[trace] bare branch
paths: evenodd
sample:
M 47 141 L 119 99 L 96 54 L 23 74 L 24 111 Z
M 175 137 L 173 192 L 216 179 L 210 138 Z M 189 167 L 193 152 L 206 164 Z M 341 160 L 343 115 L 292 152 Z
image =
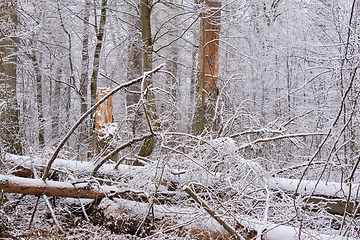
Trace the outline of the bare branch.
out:
M 250 143 L 245 144 L 238 148 L 237 151 L 250 147 L 254 145 L 262 142 L 266 142 L 278 140 L 282 139 L 298 137 L 312 136 L 319 135 L 328 135 L 324 133 L 298 133 L 300 134 L 296 134 L 282 135 L 271 138 L 264 138 L 258 139 Z

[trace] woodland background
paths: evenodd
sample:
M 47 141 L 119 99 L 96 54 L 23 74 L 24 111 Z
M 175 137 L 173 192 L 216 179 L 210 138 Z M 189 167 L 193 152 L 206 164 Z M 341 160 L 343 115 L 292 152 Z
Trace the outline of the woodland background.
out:
M 359 168 L 359 108 L 360 0 L 221 0 L 205 1 L 171 0 L 38 0 L 0 0 L 0 157 L 2 168 L 1 232 L 10 236 L 76 238 L 89 234 L 94 238 L 116 238 L 123 234 L 151 239 L 232 239 L 286 239 L 358 239 L 360 235 Z M 66 196 L 43 189 L 40 185 L 49 180 L 75 186 L 80 182 L 96 192 L 96 200 L 75 201 L 77 197 L 71 193 Z M 99 88 L 120 89 L 103 106 L 104 110 L 87 111 L 97 102 L 96 93 Z M 16 175 L 22 185 L 41 189 L 29 193 L 9 185 Z M 43 178 L 32 185 L 30 178 Z M 46 231 L 38 231 L 43 224 L 48 227 Z

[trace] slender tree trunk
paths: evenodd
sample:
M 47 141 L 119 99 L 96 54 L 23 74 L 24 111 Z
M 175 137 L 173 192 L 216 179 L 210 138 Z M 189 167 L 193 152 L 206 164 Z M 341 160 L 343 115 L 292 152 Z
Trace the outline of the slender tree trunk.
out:
M 39 59 L 41 59 L 41 55 L 40 58 L 37 57 L 35 52 L 33 52 L 31 56 L 31 59 L 33 63 L 35 75 L 36 85 L 36 100 L 37 104 L 38 120 L 38 139 L 39 149 L 40 149 L 44 148 L 45 144 L 44 123 L 43 104 L 42 87 L 42 76 L 41 69 L 40 67 L 41 63 Z
M 177 78 L 178 74 L 178 65 L 179 49 L 177 41 L 176 41 L 171 44 L 170 49 L 170 56 L 166 63 L 167 69 L 170 72 L 174 75 L 174 77 L 170 76 L 169 74 L 167 81 L 168 87 L 167 91 L 168 90 L 176 100 L 178 93 L 178 84 L 175 78 Z M 177 28 L 178 30 L 179 22 L 178 17 L 173 18 L 171 21 L 176 30 Z
M 152 5 L 151 0 L 141 0 L 140 5 L 140 9 L 141 29 L 143 45 L 143 70 L 144 72 L 148 71 L 152 69 L 152 60 L 153 46 L 151 30 L 151 17 Z M 158 118 L 157 113 L 155 102 L 155 98 L 154 94 L 151 90 L 146 93 L 144 97 L 146 101 L 145 107 L 147 112 L 146 116 L 150 121 L 151 124 Z M 155 137 L 150 137 L 145 139 L 143 144 L 139 152 L 139 155 L 145 157 L 150 155 L 155 147 L 156 143 Z M 144 89 L 149 87 L 153 84 L 152 77 L 145 78 Z
M 80 92 L 81 116 L 87 111 L 89 78 L 88 76 L 89 72 L 89 32 L 90 10 L 91 5 L 90 0 L 86 0 L 85 5 L 83 19 L 83 28 L 82 51 L 81 69 L 80 86 Z M 89 148 L 91 140 L 91 132 L 87 123 L 87 121 L 85 121 L 80 128 L 79 140 L 78 147 L 79 156 L 78 156 L 81 160 L 87 158 L 87 151 L 90 150 Z
M 199 67 L 198 85 L 195 110 L 192 129 L 194 134 L 199 135 L 206 129 L 211 130 L 212 126 L 210 126 L 214 113 L 214 106 L 216 102 L 218 91 L 217 81 L 218 75 L 219 44 L 220 25 L 221 7 L 221 2 L 216 0 L 205 0 L 205 10 L 201 13 L 200 22 L 200 33 L 199 56 L 198 69 Z
M 17 51 L 17 39 L 16 35 L 17 19 L 16 12 L 15 14 L 16 1 L 4 0 L 0 0 L 0 23 L 1 27 L 0 36 L 0 144 L 9 152 L 17 154 L 22 154 L 22 149 L 19 138 L 19 110 L 17 105 L 16 90 L 16 81 L 17 73 L 16 75 Z
M 54 88 L 52 92 L 51 90 L 51 97 L 52 105 L 51 107 L 52 117 L 51 121 L 52 139 L 55 142 L 57 142 L 59 135 L 59 126 L 60 106 L 59 102 L 60 100 L 61 84 L 60 82 L 55 80 L 54 83 Z M 62 69 L 58 67 L 56 75 L 58 80 L 61 80 L 62 74 Z
M 91 78 L 91 105 L 93 106 L 96 102 L 97 83 L 100 66 L 100 59 L 103 42 L 105 34 L 105 29 L 107 9 L 107 0 L 102 0 L 101 5 L 101 7 L 100 22 L 98 26 L 97 21 L 96 12 L 95 15 L 95 21 L 96 39 L 96 43 L 94 56 L 93 67 Z
M 89 53 L 88 49 L 89 43 L 89 31 L 90 9 L 90 1 L 86 0 L 84 12 L 83 23 L 84 24 L 83 29 L 82 50 L 82 60 L 80 85 L 81 105 L 81 115 L 85 113 L 87 109 L 87 95 L 89 79 L 88 80 L 89 66 Z
M 94 106 L 96 103 L 97 84 L 98 80 L 98 76 L 100 68 L 100 60 L 102 47 L 105 34 L 105 28 L 107 16 L 107 0 L 102 0 L 101 2 L 100 21 L 98 26 L 97 16 L 96 9 L 95 12 L 95 23 L 96 39 L 96 43 L 94 55 L 93 66 L 90 84 L 91 106 Z M 93 148 L 95 149 L 97 148 L 96 143 L 96 138 L 95 127 L 93 123 L 92 131 L 91 135 L 93 140 Z
M 129 8 L 130 15 L 129 20 L 133 25 L 129 25 L 130 38 L 128 54 L 129 57 L 127 65 L 127 79 L 130 80 L 142 75 L 142 49 L 140 29 L 141 29 L 141 24 L 140 17 L 136 15 L 139 14 L 132 9 L 137 9 L 136 5 Z M 143 117 L 142 113 L 139 108 L 138 104 L 140 99 L 140 90 L 141 92 L 140 84 L 134 84 L 127 89 L 129 90 L 126 94 L 127 118 L 129 122 L 133 136 L 144 126 L 143 121 L 140 121 Z

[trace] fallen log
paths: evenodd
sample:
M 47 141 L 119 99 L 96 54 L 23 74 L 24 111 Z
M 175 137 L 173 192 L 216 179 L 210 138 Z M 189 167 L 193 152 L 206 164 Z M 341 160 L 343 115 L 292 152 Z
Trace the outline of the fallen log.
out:
M 35 195 L 42 195 L 78 198 L 103 199 L 95 212 L 93 220 L 105 225 L 114 231 L 132 233 L 136 231 L 144 219 L 144 215 L 152 205 L 153 210 L 151 215 L 144 226 L 144 235 L 150 235 L 173 234 L 174 237 L 189 237 L 192 239 L 233 239 L 214 218 L 204 217 L 201 210 L 191 207 L 177 207 L 165 205 L 160 205 L 152 204 L 147 198 L 148 203 L 139 202 L 118 198 L 119 197 L 127 196 L 125 191 L 117 193 L 118 189 L 116 187 L 92 185 L 87 182 L 77 183 L 50 181 L 44 181 L 40 179 L 32 179 L 13 176 L 0 175 L 0 188 L 5 192 L 17 193 Z M 296 228 L 282 226 L 278 226 L 270 223 L 263 227 L 263 239 L 269 240 L 278 239 L 298 239 L 298 232 Z M 251 220 L 248 225 L 242 220 L 241 224 L 249 229 L 251 233 L 255 229 L 259 229 L 257 225 L 265 223 L 255 223 Z M 324 239 L 342 239 L 339 237 L 330 238 L 330 236 L 322 235 L 316 232 L 310 233 L 302 233 L 302 236 L 320 236 Z M 107 194 L 112 195 L 114 199 L 104 198 Z M 244 229 L 233 226 L 237 232 Z M 243 236 L 244 239 L 250 239 L 248 235 Z M 239 219 L 245 219 L 240 216 Z
M 157 239 L 163 236 L 173 239 L 184 238 L 188 239 L 201 240 L 217 239 L 230 240 L 234 239 L 219 223 L 212 218 L 207 216 L 201 209 L 190 207 L 184 207 L 164 205 L 152 205 L 148 203 L 143 203 L 116 198 L 112 200 L 108 199 L 104 199 L 97 208 L 97 210 L 92 218 L 99 224 L 106 226 L 115 232 L 120 233 L 134 234 L 138 232 L 140 236 L 153 236 L 149 239 Z M 150 207 L 152 208 L 152 214 L 144 220 L 144 216 Z M 252 239 L 244 236 L 245 237 L 240 239 Z
M 101 199 L 106 197 L 113 198 L 120 198 L 140 202 L 148 203 L 150 200 L 157 204 L 161 204 L 173 202 L 172 196 L 176 194 L 173 192 L 158 192 L 156 198 L 145 192 L 128 189 L 122 189 L 115 186 L 101 186 L 92 182 L 85 181 L 79 182 L 63 182 L 47 180 L 45 182 L 41 179 L 33 179 L 7 175 L 0 175 L 0 188 L 5 192 L 39 196 L 43 195 L 52 196 L 76 198 Z
M 33 157 L 21 156 L 10 154 L 5 154 L 5 161 L 11 169 L 10 173 L 17 176 L 26 177 L 33 177 L 32 168 L 34 168 L 37 170 L 44 170 L 47 164 L 47 160 L 43 158 L 37 157 Z M 68 160 L 58 158 L 53 162 L 51 170 L 63 171 L 65 170 L 72 173 L 79 178 L 84 177 L 90 176 L 95 166 L 92 162 L 87 162 Z M 138 166 L 122 165 L 117 169 L 113 168 L 116 166 L 113 164 L 104 164 L 97 172 L 97 176 L 102 177 L 109 177 L 120 178 L 125 179 L 145 172 L 144 167 Z
M 332 182 L 309 180 L 302 180 L 300 183 L 300 179 L 271 178 L 268 182 L 269 187 L 274 190 L 280 190 L 290 194 L 295 194 L 296 189 L 298 188 L 297 194 L 303 196 L 306 204 L 303 208 L 316 211 L 323 207 L 328 213 L 334 214 L 344 215 L 345 211 L 354 215 L 360 214 L 360 208 L 358 208 L 360 198 L 359 194 L 360 186 L 359 184 L 355 184 Z
M 145 224 L 141 225 L 144 219 L 143 218 L 151 204 L 138 202 L 116 198 L 112 200 L 106 198 L 100 204 L 95 212 L 97 214 L 92 218 L 100 224 L 106 226 L 116 232 L 123 233 L 134 234 L 139 226 L 143 226 L 142 236 L 151 236 L 146 239 L 159 239 L 163 237 L 167 239 L 176 239 L 181 238 L 199 240 L 209 240 L 213 239 L 234 240 L 234 235 L 229 234 L 218 221 L 208 215 L 204 210 L 190 206 L 184 207 L 164 205 L 153 205 L 152 215 L 146 219 Z M 236 232 L 242 240 L 258 239 L 269 240 L 298 240 L 301 235 L 301 239 L 310 239 L 355 240 L 356 238 L 340 236 L 338 231 L 333 231 L 332 235 L 323 234 L 318 231 L 276 224 L 269 222 L 266 223 L 257 221 L 253 219 L 247 219 L 242 216 L 233 216 L 227 219 L 229 223 L 232 222 L 231 226 Z M 241 219 L 241 226 L 233 223 L 233 218 Z M 257 235 L 255 229 L 264 229 L 263 232 Z
M 360 184 L 348 184 L 344 183 L 307 180 L 303 180 L 300 185 L 299 179 L 273 178 L 268 179 L 267 183 L 270 189 L 283 191 L 289 194 L 293 194 L 299 184 L 298 194 L 305 197 L 308 204 L 307 209 L 318 210 L 321 205 L 329 213 L 334 214 L 343 215 L 345 210 L 353 214 L 359 202 L 359 198 L 358 193 L 360 188 Z M 113 164 L 104 164 L 97 172 L 99 177 L 129 179 L 141 176 L 145 178 L 152 174 L 154 175 L 156 171 L 152 171 L 146 166 L 138 166 L 120 165 L 116 170 Z M 39 158 L 35 158 L 6 154 L 5 157 L 6 162 L 13 167 L 12 174 L 23 177 L 32 177 L 32 173 L 31 168 L 34 167 L 39 170 L 45 168 L 46 164 L 46 160 Z M 56 159 L 51 167 L 60 170 L 65 169 L 70 172 L 79 177 L 87 177 L 92 173 L 94 165 L 88 162 L 73 161 L 61 159 Z M 175 190 L 181 179 L 180 175 L 176 175 L 176 173 L 172 173 L 165 177 L 163 182 Z M 134 198 L 126 194 L 122 194 L 122 198 L 133 200 L 139 199 L 143 200 L 147 198 L 136 193 Z M 214 183 L 221 178 L 220 175 L 215 175 Z M 356 214 L 360 214 L 360 209 L 357 209 Z M 347 199 L 352 201 L 347 203 Z M 305 196 L 312 195 L 310 198 Z M 170 200 L 165 200 L 163 202 L 167 202 Z M 134 194 L 129 194 L 133 196 Z
M 105 197 L 107 192 L 113 191 L 109 189 L 104 189 L 84 182 L 79 184 L 66 182 L 50 181 L 44 181 L 40 179 L 32 179 L 13 176 L 5 175 L 0 175 L 0 187 L 4 192 L 11 193 L 17 193 L 29 195 L 33 195 L 40 196 L 44 194 L 48 196 L 70 197 L 75 198 L 81 198 L 100 199 Z
M 360 184 L 353 184 L 337 182 L 332 182 L 312 180 L 303 180 L 301 181 L 298 179 L 274 178 L 270 178 L 268 182 L 269 187 L 273 189 L 280 189 L 289 192 L 295 192 L 298 187 L 297 193 L 301 195 L 310 195 L 328 197 L 335 198 L 346 199 L 350 198 L 350 200 L 358 200 L 360 196 L 359 197 Z

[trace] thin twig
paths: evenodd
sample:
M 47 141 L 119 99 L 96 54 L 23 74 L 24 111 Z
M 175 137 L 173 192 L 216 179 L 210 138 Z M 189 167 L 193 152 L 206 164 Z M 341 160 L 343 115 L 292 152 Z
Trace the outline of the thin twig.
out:
M 35 205 L 33 213 L 32 213 L 29 225 L 29 229 L 31 229 L 32 224 L 35 214 L 37 210 L 37 207 L 39 202 L 40 196 L 38 196 L 37 201 Z
M 183 189 L 187 194 L 197 202 L 200 206 L 204 208 L 206 212 L 218 222 L 231 236 L 238 240 L 243 239 L 245 239 L 243 237 L 236 233 L 235 229 L 230 226 L 218 216 L 218 214 L 209 207 L 206 202 L 205 202 L 200 198 L 187 186 L 186 185 Z
M 266 142 L 278 140 L 282 139 L 298 137 L 310 136 L 321 135 L 327 135 L 324 133 L 300 133 L 296 134 L 282 135 L 271 138 L 264 138 L 258 139 L 250 143 L 245 144 L 238 148 L 237 151 L 250 147 L 254 145 L 262 142 Z
M 81 206 L 81 208 L 85 218 L 89 223 L 90 221 L 90 220 L 87 214 L 83 204 L 80 198 L 78 198 L 79 202 Z
M 55 223 L 58 227 L 61 233 L 63 234 L 64 232 L 63 228 L 61 226 L 57 220 L 55 213 L 46 195 L 44 195 L 46 194 L 42 195 L 44 199 L 46 204 L 47 204 L 47 208 L 48 207 L 51 214 Z

